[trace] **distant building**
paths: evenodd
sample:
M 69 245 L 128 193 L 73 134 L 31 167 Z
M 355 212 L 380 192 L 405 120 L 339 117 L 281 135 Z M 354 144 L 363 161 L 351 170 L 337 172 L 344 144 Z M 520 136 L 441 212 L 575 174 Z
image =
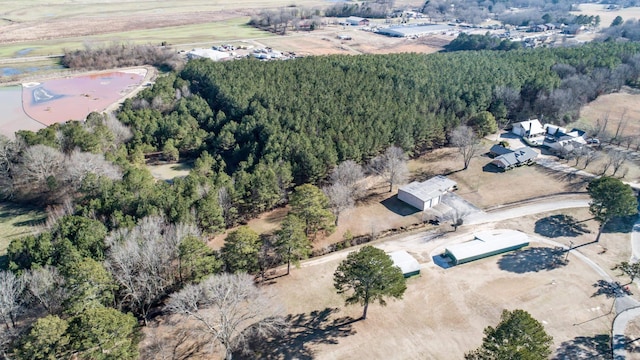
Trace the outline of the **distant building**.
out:
M 392 27 L 378 29 L 376 32 L 379 34 L 388 36 L 393 37 L 418 37 L 432 34 L 436 34 L 451 31 L 456 27 L 449 25 L 437 25 L 427 25 L 405 26 L 390 26 Z
M 365 18 L 353 16 L 351 16 L 346 19 L 346 24 L 354 26 L 365 26 L 369 25 L 369 20 Z
M 448 192 L 453 191 L 456 187 L 458 183 L 443 176 L 436 176 L 423 182 L 413 182 L 398 189 L 398 199 L 410 205 L 423 211 L 440 203 L 441 197 Z
M 210 59 L 214 61 L 219 61 L 231 58 L 231 56 L 229 53 L 211 49 L 193 49 L 187 53 L 187 58 L 189 59 L 206 58 Z

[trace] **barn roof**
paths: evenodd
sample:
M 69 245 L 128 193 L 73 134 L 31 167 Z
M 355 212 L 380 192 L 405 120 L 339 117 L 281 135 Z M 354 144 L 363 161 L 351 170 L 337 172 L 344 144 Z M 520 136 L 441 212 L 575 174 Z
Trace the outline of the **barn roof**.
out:
M 410 194 L 423 201 L 427 201 L 436 197 L 458 184 L 456 182 L 444 176 L 439 175 L 422 182 L 413 182 L 399 188 L 399 190 Z
M 408 274 L 415 273 L 420 271 L 420 266 L 417 260 L 407 252 L 403 250 L 392 252 L 388 254 L 393 261 L 395 266 L 397 266 L 402 270 L 403 274 Z
M 445 252 L 456 264 L 460 264 L 512 250 L 527 246 L 529 242 L 526 234 L 515 230 L 504 229 L 502 230 L 496 230 L 486 231 L 474 234 L 475 239 L 467 242 L 451 245 L 446 248 Z

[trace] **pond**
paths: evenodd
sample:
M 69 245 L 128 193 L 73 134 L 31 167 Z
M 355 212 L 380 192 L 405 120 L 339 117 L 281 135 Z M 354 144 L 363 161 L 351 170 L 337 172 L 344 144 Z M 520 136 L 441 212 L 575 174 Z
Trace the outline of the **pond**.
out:
M 36 130 L 57 123 L 73 120 L 84 120 L 90 112 L 103 112 L 107 107 L 116 102 L 140 86 L 146 75 L 146 69 L 132 69 L 56 79 L 39 82 L 24 83 L 21 87 L 17 86 L 0 87 L 0 113 L 4 115 L 0 120 L 0 133 L 11 138 L 16 130 Z

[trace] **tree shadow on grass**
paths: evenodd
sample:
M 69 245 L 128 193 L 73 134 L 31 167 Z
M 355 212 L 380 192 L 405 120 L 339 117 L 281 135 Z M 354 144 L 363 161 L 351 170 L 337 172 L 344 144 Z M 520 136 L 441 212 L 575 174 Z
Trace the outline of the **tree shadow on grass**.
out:
M 612 356 L 610 344 L 611 339 L 609 335 L 604 334 L 590 337 L 586 336 L 579 336 L 567 341 L 561 343 L 552 360 L 579 359 L 612 359 Z
M 568 263 L 564 261 L 565 253 L 562 248 L 533 247 L 505 254 L 498 260 L 498 264 L 501 270 L 518 273 L 538 272 L 544 270 L 550 271 L 564 266 Z
M 592 179 L 592 178 L 580 175 L 577 170 L 569 172 L 560 171 L 548 168 L 541 165 L 536 168 L 542 172 L 558 181 L 563 183 L 571 191 L 584 191 L 585 188 Z
M 396 197 L 398 196 L 393 196 L 382 201 L 381 200 L 381 204 L 391 211 L 401 216 L 409 216 L 420 212 L 420 210 L 403 202 Z
M 560 214 L 558 215 L 549 216 L 536 221 L 535 226 L 535 232 L 541 235 L 550 238 L 565 237 L 576 237 L 586 233 L 590 233 L 585 224 L 579 222 L 574 217 L 569 215 Z
M 308 360 L 314 358 L 313 346 L 319 344 L 338 344 L 339 339 L 354 334 L 353 323 L 359 320 L 348 317 L 343 317 L 332 319 L 332 315 L 338 312 L 339 308 L 327 308 L 323 310 L 286 316 L 286 320 L 290 323 L 289 331 L 280 337 L 266 341 L 258 340 L 250 344 L 251 356 L 241 354 L 233 355 L 238 359 L 291 359 Z
M 637 221 L 637 215 L 632 215 L 634 216 L 618 217 L 614 218 L 607 222 L 603 229 L 603 233 L 630 233 L 633 229 L 636 219 Z
M 633 294 L 625 287 L 624 287 L 617 281 L 613 282 L 605 280 L 599 280 L 591 286 L 597 289 L 591 297 L 595 297 L 600 295 L 604 295 L 608 298 L 617 298 Z
M 627 351 L 627 354 L 635 354 L 637 355 L 632 355 L 627 358 L 632 359 L 637 359 L 640 352 L 640 344 L 639 342 L 640 338 L 631 338 L 627 336 L 621 335 L 614 335 L 614 343 L 619 343 L 624 345 L 624 349 Z

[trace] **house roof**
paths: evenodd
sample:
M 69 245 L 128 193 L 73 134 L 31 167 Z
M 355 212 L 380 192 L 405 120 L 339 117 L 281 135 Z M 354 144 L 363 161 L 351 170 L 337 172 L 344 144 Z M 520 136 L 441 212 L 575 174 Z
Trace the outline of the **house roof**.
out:
M 529 147 L 523 147 L 518 149 L 514 150 L 515 155 L 519 162 L 524 162 L 537 158 L 538 154 L 535 150 Z
M 539 155 L 536 151 L 527 146 L 513 150 L 509 150 L 509 152 L 502 155 L 496 157 L 492 162 L 497 165 L 505 168 L 522 163 L 535 159 Z
M 516 123 L 512 126 L 519 126 L 526 130 L 531 134 L 540 133 L 545 133 L 545 130 L 542 125 L 537 119 L 532 119 L 534 120 L 529 120 L 517 123 Z
M 395 266 L 397 266 L 402 270 L 403 274 L 406 274 L 418 271 L 420 270 L 420 266 L 417 260 L 407 252 L 403 250 L 392 252 L 388 254 L 393 261 Z
M 353 16 L 349 16 L 347 19 L 347 21 L 359 22 L 364 20 L 368 20 L 366 19 L 361 17 Z
M 510 149 L 498 144 L 496 144 L 491 147 L 489 151 L 493 154 L 501 155 L 513 152 L 514 151 Z
M 451 180 L 446 177 L 438 175 L 423 182 L 413 182 L 399 188 L 399 190 L 410 194 L 423 201 L 427 201 L 436 197 L 458 184 L 455 181 Z

